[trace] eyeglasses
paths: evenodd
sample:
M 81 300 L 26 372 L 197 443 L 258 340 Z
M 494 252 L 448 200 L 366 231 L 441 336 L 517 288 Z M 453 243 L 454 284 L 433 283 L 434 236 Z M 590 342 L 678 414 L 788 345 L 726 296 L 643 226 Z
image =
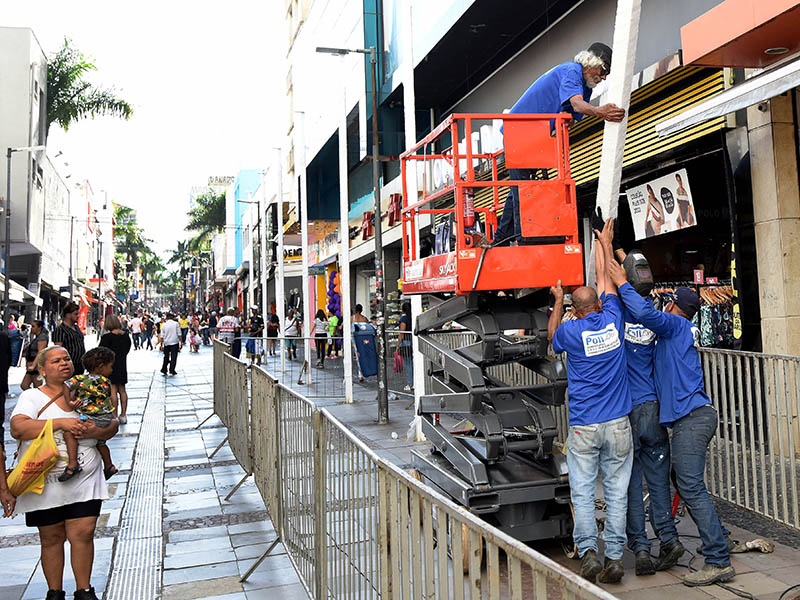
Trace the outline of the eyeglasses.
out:
M 607 76 L 610 72 L 610 71 L 609 67 L 605 64 L 603 64 L 600 68 L 600 74 L 603 76 Z

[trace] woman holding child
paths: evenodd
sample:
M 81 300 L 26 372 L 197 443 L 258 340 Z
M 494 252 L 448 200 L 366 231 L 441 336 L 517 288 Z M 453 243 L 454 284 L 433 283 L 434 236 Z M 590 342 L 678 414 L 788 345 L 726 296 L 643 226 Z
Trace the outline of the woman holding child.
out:
M 101 456 L 96 448 L 97 440 L 108 440 L 117 433 L 118 422 L 112 418 L 109 426 L 101 428 L 91 419 L 80 420 L 79 413 L 74 410 L 65 383 L 72 376 L 73 366 L 68 353 L 63 347 L 53 346 L 41 351 L 38 356 L 39 371 L 46 381 L 42 387 L 23 391 L 10 419 L 11 435 L 20 442 L 20 456 L 40 433 L 48 419 L 52 419 L 56 443 L 63 458 L 68 455 L 63 433 L 68 432 L 78 440 L 78 459 L 81 469 L 66 482 L 57 480 L 67 464 L 62 459 L 49 471 L 42 495 L 26 493 L 17 499 L 16 513 L 25 513 L 26 525 L 39 529 L 42 568 L 49 588 L 46 600 L 63 600 L 64 541 L 70 541 L 72 568 L 77 588 L 74 598 L 78 600 L 96 600 L 96 595 L 90 585 L 94 548 L 94 532 L 102 501 L 108 498 Z

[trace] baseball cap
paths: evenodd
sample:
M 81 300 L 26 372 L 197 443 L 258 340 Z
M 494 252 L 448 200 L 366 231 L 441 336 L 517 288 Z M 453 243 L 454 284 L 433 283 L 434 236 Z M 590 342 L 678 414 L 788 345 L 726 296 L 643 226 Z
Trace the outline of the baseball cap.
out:
M 691 319 L 700 307 L 700 301 L 699 297 L 695 291 L 686 287 L 682 287 L 677 289 L 675 296 L 675 302 L 688 317 Z
M 603 61 L 608 69 L 610 69 L 612 60 L 612 52 L 611 48 L 607 45 L 601 42 L 595 42 L 589 46 L 588 51 L 595 55 Z

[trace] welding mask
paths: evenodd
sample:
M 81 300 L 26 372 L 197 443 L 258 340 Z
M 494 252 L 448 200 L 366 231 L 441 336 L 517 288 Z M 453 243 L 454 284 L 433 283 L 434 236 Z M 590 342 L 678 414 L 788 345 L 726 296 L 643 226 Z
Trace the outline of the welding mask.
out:
M 649 295 L 653 288 L 653 276 L 648 262 L 644 255 L 638 250 L 631 250 L 627 255 L 623 263 L 627 279 L 633 288 L 643 297 Z

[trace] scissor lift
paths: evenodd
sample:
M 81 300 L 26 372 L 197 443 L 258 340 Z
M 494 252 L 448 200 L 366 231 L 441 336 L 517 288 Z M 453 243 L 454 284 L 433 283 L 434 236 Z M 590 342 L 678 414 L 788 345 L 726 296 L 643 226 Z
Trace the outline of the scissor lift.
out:
M 567 128 L 570 114 L 537 115 L 485 114 L 453 114 L 401 158 L 403 189 L 402 229 L 404 265 L 403 294 L 431 294 L 442 301 L 417 317 L 416 330 L 432 392 L 422 396 L 419 412 L 423 431 L 432 445 L 430 453 L 414 452 L 414 465 L 426 479 L 463 505 L 523 541 L 568 537 L 571 532 L 568 479 L 563 455 L 552 452 L 557 426 L 549 407 L 563 404 L 566 387 L 564 364 L 547 356 L 547 288 L 559 281 L 568 286 L 583 284 L 583 252 L 578 238 L 575 184 L 570 175 Z M 519 186 L 522 239 L 518 245 L 484 248 L 480 238 L 492 241 L 497 229 L 501 187 Z M 418 253 L 419 216 L 426 213 L 451 222 L 455 239 L 453 250 L 421 258 Z M 473 148 L 473 127 L 500 119 L 504 128 L 504 149 L 482 153 Z M 448 176 L 442 186 L 428 190 L 427 174 L 423 176 L 422 192 L 413 200 L 408 196 L 407 175 L 428 172 L 430 160 L 448 164 Z M 509 387 L 490 374 L 488 368 L 513 362 L 537 374 L 537 385 Z M 435 333 L 452 320 L 475 334 L 477 342 L 453 350 Z M 534 180 L 498 180 L 498 163 L 504 159 L 506 169 L 541 169 L 547 176 Z M 440 422 L 440 414 L 448 414 L 469 424 L 457 432 L 448 430 Z M 472 200 L 481 188 L 492 189 L 489 206 L 475 207 Z M 522 338 L 506 336 L 504 331 L 524 329 L 528 334 Z

